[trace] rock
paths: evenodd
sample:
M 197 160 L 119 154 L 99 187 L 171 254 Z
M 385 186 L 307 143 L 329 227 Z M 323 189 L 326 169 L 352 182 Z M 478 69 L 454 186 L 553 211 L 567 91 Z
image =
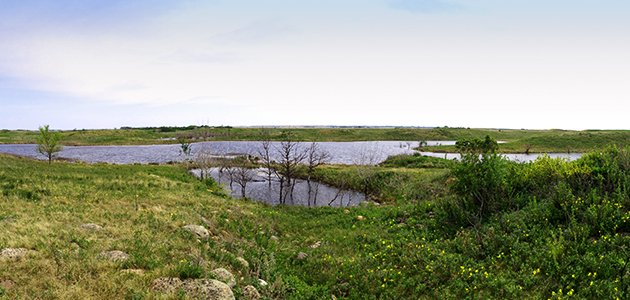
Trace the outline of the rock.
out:
M 265 280 L 262 279 L 258 279 L 258 282 L 261 287 L 265 287 L 269 285 L 268 284 Z
M 220 300 L 234 300 L 235 298 L 233 293 L 230 287 L 224 283 L 217 280 L 209 279 L 199 279 L 195 280 L 188 280 L 184 282 L 184 290 L 189 297 L 194 298 Z
M 211 273 L 217 279 L 222 282 L 226 283 L 229 287 L 234 287 L 236 284 L 235 278 L 231 272 L 224 268 L 219 268 L 212 270 Z
M 144 274 L 144 270 L 140 269 L 126 269 L 119 271 L 124 274 L 138 275 L 142 275 Z
M 243 295 L 245 299 L 256 300 L 260 299 L 260 295 L 258 291 L 255 287 L 251 285 L 248 285 L 243 288 Z
M 299 252 L 297 255 L 297 259 L 299 260 L 303 260 L 307 258 L 308 256 L 309 255 L 303 252 Z
M 97 224 L 91 223 L 88 223 L 80 225 L 80 228 L 85 230 L 92 231 L 99 231 L 103 229 L 103 227 Z
M 197 225 L 187 225 L 183 227 L 183 229 L 194 234 L 199 238 L 204 240 L 209 238 L 209 233 L 207 229 L 205 227 Z
M 183 288 L 183 282 L 178 278 L 173 278 L 165 277 L 156 279 L 152 282 L 151 289 L 157 292 L 168 294 L 174 293 Z
M 22 248 L 5 248 L 0 251 L 0 258 L 3 259 L 12 260 L 16 260 L 20 259 L 24 257 L 30 252 L 28 249 Z
M 279 238 L 277 236 L 273 235 L 270 237 L 270 240 L 275 242 L 279 241 Z
M 3 290 L 8 290 L 14 287 L 16 283 L 11 280 L 6 279 L 2 279 L 1 281 L 0 279 L 0 288 L 5 289 Z
M 118 250 L 114 250 L 112 251 L 105 251 L 100 253 L 99 256 L 100 258 L 108 260 L 114 262 L 121 262 L 125 261 L 129 259 L 129 255 L 126 253 Z
M 249 264 L 248 261 L 241 257 L 237 257 L 236 259 L 243 267 L 248 269 L 249 268 Z
M 179 278 L 158 278 L 152 282 L 152 290 L 166 294 L 173 294 L 183 290 L 188 298 L 199 299 L 207 299 L 230 300 L 235 299 L 233 292 L 229 286 L 217 280 L 209 279 L 211 280 L 201 279 L 190 279 L 182 282 Z
M 361 215 L 360 215 L 355 218 L 359 221 L 361 221 L 365 220 L 365 217 Z
M 309 246 L 310 248 L 315 249 L 320 247 L 321 245 L 321 241 L 317 241 L 317 242 Z

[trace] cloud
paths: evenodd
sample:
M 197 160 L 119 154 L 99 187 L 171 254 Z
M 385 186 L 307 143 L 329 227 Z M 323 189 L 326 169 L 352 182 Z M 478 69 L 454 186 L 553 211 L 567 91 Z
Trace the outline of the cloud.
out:
M 202 63 L 206 64 L 219 63 L 234 63 L 243 61 L 243 58 L 236 52 L 225 51 L 221 52 L 215 52 L 202 50 L 198 50 L 178 49 L 172 53 L 163 57 L 163 62 L 168 63 L 186 63 L 195 64 Z
M 459 5 L 454 3 L 440 0 L 391 0 L 389 4 L 392 8 L 418 13 L 433 13 L 457 10 L 461 8 Z
M 257 21 L 229 32 L 221 33 L 210 38 L 210 41 L 214 43 L 225 44 L 248 44 L 261 43 L 290 34 L 295 30 L 287 25 L 281 22 L 273 20 L 268 21 Z

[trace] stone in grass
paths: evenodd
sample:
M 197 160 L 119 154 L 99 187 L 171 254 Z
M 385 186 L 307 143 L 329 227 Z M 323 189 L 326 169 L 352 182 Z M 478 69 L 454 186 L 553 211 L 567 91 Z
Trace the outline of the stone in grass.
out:
M 224 268 L 218 268 L 211 271 L 211 274 L 218 280 L 225 283 L 230 287 L 234 287 L 236 284 L 235 278 L 231 272 Z
M 258 300 L 261 297 L 258 291 L 255 287 L 251 285 L 248 285 L 243 288 L 243 293 L 244 299 L 254 300 Z
M 249 264 L 247 260 L 246 260 L 242 257 L 237 257 L 236 260 L 245 268 L 249 268 Z
M 183 282 L 178 278 L 165 277 L 156 279 L 152 282 L 151 289 L 154 291 L 166 294 L 170 294 L 175 293 L 183 287 Z
M 124 274 L 135 275 L 142 275 L 144 274 L 144 270 L 140 269 L 124 269 L 120 271 L 120 272 Z
M 28 249 L 22 248 L 5 248 L 0 251 L 0 259 L 9 260 L 18 260 L 24 257 L 30 252 Z
M 106 251 L 102 252 L 99 254 L 99 258 L 105 259 L 114 262 L 121 262 L 125 261 L 129 259 L 129 255 L 126 253 L 118 250 L 114 250 L 112 251 Z
M 1 288 L 5 290 L 9 290 L 13 288 L 15 286 L 15 282 L 11 280 L 7 279 L 0 279 L 0 288 Z
M 196 299 L 207 299 L 230 300 L 236 299 L 230 287 L 224 283 L 217 280 L 209 279 L 211 280 L 203 279 L 190 279 L 183 281 L 178 278 L 158 278 L 152 282 L 152 290 L 159 293 L 170 294 L 178 293 L 179 291 L 183 291 L 188 297 Z
M 308 256 L 309 255 L 303 252 L 299 252 L 297 255 L 297 259 L 299 260 L 303 260 L 307 258 Z
M 321 241 L 317 241 L 317 242 L 309 246 L 310 248 L 315 249 L 320 247 L 321 245 Z
M 80 228 L 85 230 L 92 231 L 99 231 L 103 229 L 103 227 L 97 224 L 91 223 L 88 223 L 80 225 Z
M 261 287 L 265 287 L 269 285 L 268 284 L 265 280 L 262 279 L 258 279 L 258 282 Z
M 195 235 L 199 238 L 204 240 L 209 238 L 209 233 L 207 229 L 205 227 L 197 225 L 187 225 L 183 227 L 183 229 L 194 234 Z

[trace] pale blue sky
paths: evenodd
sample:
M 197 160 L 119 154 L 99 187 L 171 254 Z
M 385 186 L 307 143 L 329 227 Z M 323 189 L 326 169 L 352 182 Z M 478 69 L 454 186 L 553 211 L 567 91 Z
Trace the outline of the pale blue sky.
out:
M 627 113 L 630 97 L 630 1 L 620 0 L 314 0 L 303 1 L 275 0 L 182 0 L 178 1 L 0 0 L 0 128 L 36 129 L 40 124 L 50 124 L 54 128 L 109 128 L 125 126 L 200 125 L 370 125 L 599 129 L 630 129 Z

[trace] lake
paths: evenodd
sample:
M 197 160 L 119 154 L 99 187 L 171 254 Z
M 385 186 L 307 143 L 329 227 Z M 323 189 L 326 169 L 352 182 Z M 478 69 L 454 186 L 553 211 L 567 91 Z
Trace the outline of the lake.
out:
M 295 180 L 292 197 L 288 197 L 284 204 L 316 207 L 314 206 L 329 206 L 340 207 L 355 206 L 365 200 L 365 194 L 349 190 L 344 190 L 313 181 L 310 182 L 310 188 L 308 182 L 304 180 Z M 271 186 L 269 183 L 265 169 L 257 169 L 251 181 L 248 181 L 245 188 L 245 194 L 246 198 L 267 203 L 273 205 L 279 205 L 280 185 L 276 176 L 272 175 Z M 220 172 L 218 168 L 210 168 L 209 175 L 223 186 L 230 191 L 232 197 L 238 198 L 242 198 L 242 188 L 237 182 L 233 182 L 231 187 L 229 176 L 226 172 Z M 200 170 L 190 170 L 195 176 L 200 177 Z
M 92 163 L 103 162 L 115 164 L 152 163 L 162 163 L 182 161 L 185 157 L 181 153 L 179 144 L 164 145 L 112 146 L 67 146 L 57 155 L 63 158 L 88 162 Z M 330 153 L 331 159 L 329 163 L 338 164 L 375 164 L 381 162 L 391 155 L 414 153 L 413 148 L 418 146 L 418 142 L 380 141 L 367 141 L 365 142 L 319 142 L 321 149 Z M 243 141 L 217 141 L 215 142 L 192 143 L 192 156 L 202 149 L 208 149 L 212 154 L 224 156 L 229 155 L 256 155 L 261 142 Z M 36 144 L 0 144 L 0 152 L 23 156 L 45 158 L 36 152 Z M 454 141 L 430 141 L 430 145 L 445 145 L 454 144 Z M 272 142 L 272 147 L 278 147 L 279 142 Z M 311 143 L 300 143 L 303 148 Z
M 181 153 L 179 144 L 164 145 L 110 146 L 66 146 L 57 156 L 73 160 L 79 160 L 92 163 L 102 162 L 116 164 L 129 164 L 138 163 L 143 164 L 177 162 L 186 159 Z M 391 155 L 408 154 L 418 152 L 412 149 L 418 147 L 418 141 L 365 141 L 361 142 L 319 142 L 320 148 L 331 155 L 330 164 L 359 164 L 363 165 L 376 164 L 381 162 Z M 261 142 L 249 141 L 213 141 L 213 142 L 192 143 L 192 156 L 203 149 L 207 149 L 210 153 L 221 156 L 238 155 L 256 155 Z M 36 145 L 30 144 L 0 144 L 0 152 L 43 159 L 45 158 L 36 152 Z M 508 159 L 521 162 L 526 162 L 534 160 L 543 154 L 504 154 Z M 424 155 L 452 159 L 458 159 L 460 154 L 448 153 L 420 152 Z M 581 153 L 550 153 L 549 156 L 574 160 L 581 157 Z M 443 145 L 454 145 L 456 141 L 428 141 L 428 146 Z M 272 147 L 278 147 L 279 142 L 272 142 Z M 303 148 L 311 143 L 299 143 Z

